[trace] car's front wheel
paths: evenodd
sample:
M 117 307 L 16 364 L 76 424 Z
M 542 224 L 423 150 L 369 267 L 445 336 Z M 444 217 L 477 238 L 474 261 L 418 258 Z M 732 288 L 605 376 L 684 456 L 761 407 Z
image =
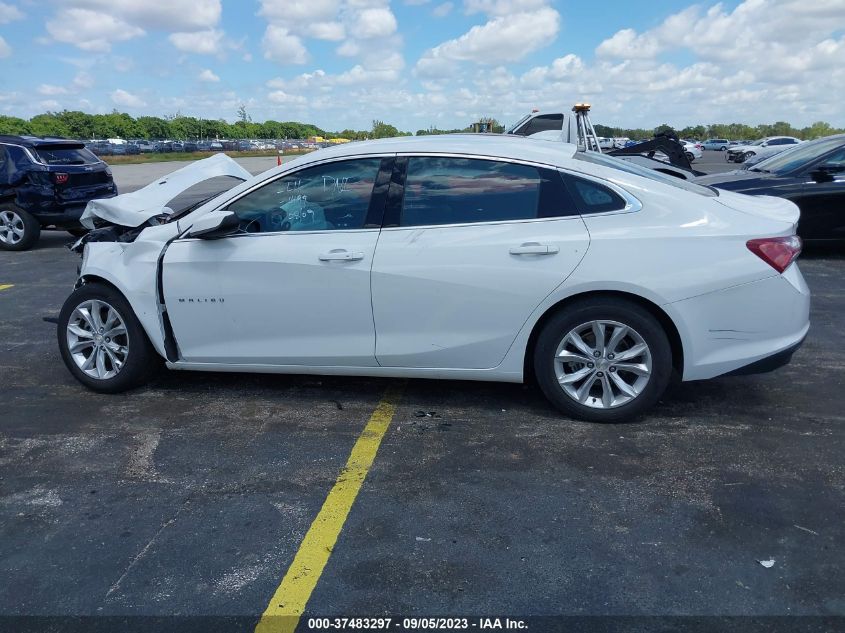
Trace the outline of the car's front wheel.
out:
M 141 325 L 125 298 L 112 287 L 102 284 L 93 283 L 83 285 L 74 291 L 65 302 L 60 313 L 58 325 L 58 342 L 62 358 L 70 372 L 82 383 L 92 390 L 109 393 L 121 392 L 144 384 L 160 366 L 161 360 L 149 341 Z
M 27 250 L 33 246 L 39 238 L 41 228 L 39 222 L 30 214 L 11 203 L 0 203 L 0 249 L 10 251 L 20 251 Z
M 755 154 L 754 152 L 747 152 L 743 154 L 742 157 L 743 162 L 756 155 Z
M 662 326 L 647 310 L 632 302 L 614 297 L 607 297 L 573 304 L 555 315 L 545 324 L 537 339 L 534 354 L 534 368 L 538 383 L 547 398 L 562 412 L 572 417 L 595 422 L 622 422 L 630 420 L 653 406 L 664 392 L 670 380 L 672 369 L 671 347 Z

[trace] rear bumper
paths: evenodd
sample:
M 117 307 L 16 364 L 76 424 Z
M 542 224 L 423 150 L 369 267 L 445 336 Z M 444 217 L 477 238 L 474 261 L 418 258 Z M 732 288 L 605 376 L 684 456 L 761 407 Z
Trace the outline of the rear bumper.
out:
M 797 266 L 793 264 L 784 273 L 761 280 L 669 304 L 663 307 L 677 326 L 683 343 L 684 361 L 683 380 L 700 380 L 733 373 L 752 373 L 771 370 L 786 363 L 805 338 L 809 329 L 810 292 Z
M 43 226 L 54 226 L 65 228 L 76 228 L 81 227 L 79 220 L 90 199 L 102 199 L 117 196 L 116 186 L 111 189 L 105 192 L 101 192 L 94 196 L 78 200 L 57 202 L 53 201 L 49 203 L 45 202 L 37 205 L 33 205 L 27 209 Z
M 791 360 L 792 356 L 801 346 L 805 339 L 802 337 L 801 341 L 786 349 L 775 353 L 770 356 L 751 363 L 727 373 L 728 376 L 748 375 L 766 373 L 776 370 L 788 364 Z

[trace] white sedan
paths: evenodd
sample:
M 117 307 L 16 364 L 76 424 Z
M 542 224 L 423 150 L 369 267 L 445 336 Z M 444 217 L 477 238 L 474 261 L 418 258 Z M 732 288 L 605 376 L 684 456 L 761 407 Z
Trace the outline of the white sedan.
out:
M 162 360 L 173 370 L 353 375 L 521 382 L 533 375 L 550 401 L 568 416 L 603 422 L 627 420 L 655 405 L 675 372 L 685 381 L 769 370 L 786 363 L 809 331 L 809 291 L 795 262 L 801 246 L 795 232 L 799 209 L 788 200 L 741 195 L 696 185 L 571 145 L 507 136 L 444 135 L 352 143 L 308 154 L 246 181 L 183 213 L 174 213 L 155 195 L 167 187 L 166 179 L 144 191 L 90 205 L 86 220 L 105 225 L 85 237 L 79 281 L 61 310 L 58 329 L 60 352 L 71 373 L 88 388 L 115 393 L 143 384 Z M 204 178 L 203 160 L 171 182 Z M 223 155 L 206 160 L 226 172 Z
M 683 140 L 679 142 L 683 145 L 683 150 L 688 161 L 691 163 L 698 159 L 702 158 L 703 154 L 701 145 L 690 141 Z

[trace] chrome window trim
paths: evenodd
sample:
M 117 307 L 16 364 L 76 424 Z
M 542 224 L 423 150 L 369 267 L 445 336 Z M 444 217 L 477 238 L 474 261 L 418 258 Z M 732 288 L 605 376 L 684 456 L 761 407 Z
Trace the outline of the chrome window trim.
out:
M 548 163 L 483 154 L 451 152 L 378 152 L 380 153 L 347 155 L 316 160 L 288 169 L 273 175 L 234 197 L 203 213 L 222 210 L 259 188 L 298 171 L 326 164 L 371 158 L 408 157 L 430 157 L 463 158 L 517 164 L 552 170 L 575 177 L 587 179 L 609 188 L 625 200 L 626 204 L 623 209 L 585 214 L 537 218 L 475 222 L 388 227 L 383 226 L 379 229 L 335 229 L 320 231 L 282 231 L 238 234 L 226 237 L 235 237 L 310 234 L 329 234 L 372 231 L 393 231 L 488 225 L 520 224 L 579 219 L 590 217 L 638 212 L 643 208 L 642 203 L 625 189 L 608 180 Z M 201 240 L 200 238 L 185 238 L 178 241 Z M 187 220 L 190 215 L 180 220 Z
M 581 217 L 591 217 L 622 214 L 629 213 L 635 213 L 641 211 L 643 207 L 642 202 L 625 189 L 613 182 L 596 176 L 585 174 L 581 172 L 567 170 L 559 167 L 558 171 L 574 178 L 579 178 L 590 181 L 610 189 L 624 200 L 626 204 L 622 209 L 591 213 L 581 214 Z

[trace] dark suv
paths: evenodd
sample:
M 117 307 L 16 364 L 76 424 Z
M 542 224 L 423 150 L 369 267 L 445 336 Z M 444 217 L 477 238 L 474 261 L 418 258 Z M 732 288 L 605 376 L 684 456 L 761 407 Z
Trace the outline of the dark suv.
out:
M 0 250 L 26 250 L 36 243 L 43 228 L 66 230 L 75 235 L 85 231 L 78 221 L 88 201 L 93 199 L 114 197 L 117 193 L 110 168 L 80 142 L 65 139 L 28 136 L 0 136 Z

